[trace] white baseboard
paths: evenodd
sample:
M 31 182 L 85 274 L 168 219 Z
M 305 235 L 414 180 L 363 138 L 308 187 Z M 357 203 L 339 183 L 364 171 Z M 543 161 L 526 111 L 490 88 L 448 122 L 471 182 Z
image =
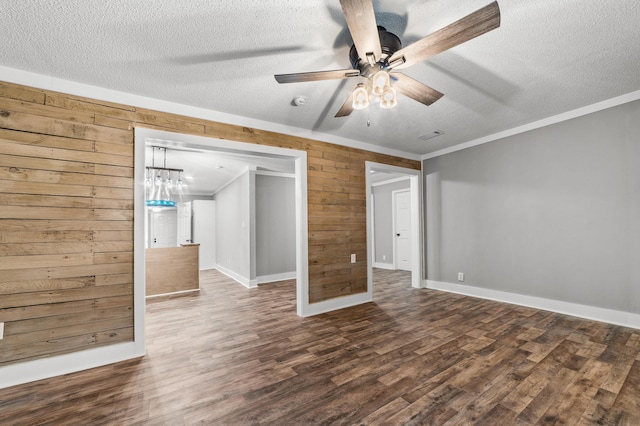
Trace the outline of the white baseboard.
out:
M 183 294 L 187 293 L 198 292 L 200 291 L 200 288 L 196 288 L 198 289 L 194 289 L 184 290 L 172 292 L 157 294 L 145 296 L 146 299 L 156 298 L 157 297 L 170 296 Z
M 222 266 L 218 265 L 216 269 L 220 272 L 226 275 L 244 286 L 248 288 L 255 288 L 258 284 L 257 279 L 252 280 L 241 275 Z
M 140 357 L 145 355 L 145 348 L 144 343 L 128 342 L 56 356 L 21 363 L 0 368 L 0 389 L 52 377 L 89 369 L 113 363 Z
M 200 266 L 200 271 L 204 271 L 209 270 L 218 269 L 218 265 L 217 264 L 213 266 L 201 267 Z
M 258 285 L 263 284 L 280 281 L 286 280 L 297 279 L 296 271 L 292 271 L 294 272 L 290 272 L 275 274 L 259 276 L 257 277 L 257 281 Z
M 306 306 L 304 317 L 311 316 L 329 312 L 354 306 L 365 303 L 372 302 L 372 296 L 370 292 L 365 293 L 361 293 L 349 296 L 340 297 L 321 302 L 309 304 Z
M 640 314 L 621 311 L 543 298 L 518 294 L 495 290 L 445 282 L 427 280 L 425 288 L 440 290 L 475 297 L 539 309 L 612 324 L 628 327 L 640 329 Z
M 375 268 L 377 268 L 389 270 L 396 270 L 395 266 L 394 264 L 378 262 L 374 262 L 372 266 Z

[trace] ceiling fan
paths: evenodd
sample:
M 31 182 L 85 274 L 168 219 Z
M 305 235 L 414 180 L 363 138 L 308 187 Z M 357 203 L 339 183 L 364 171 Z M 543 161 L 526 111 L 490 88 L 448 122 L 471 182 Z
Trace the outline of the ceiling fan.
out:
M 292 83 L 356 77 L 365 77 L 366 81 L 357 85 L 334 117 L 342 117 L 350 115 L 354 109 L 365 109 L 372 99 L 379 99 L 381 108 L 392 108 L 397 105 L 397 91 L 428 106 L 442 97 L 442 93 L 397 71 L 408 67 L 490 31 L 500 26 L 500 10 L 496 1 L 437 31 L 410 45 L 403 48 L 400 39 L 376 23 L 372 0 L 340 0 L 353 43 L 348 56 L 353 69 L 322 71 L 274 75 L 278 83 Z

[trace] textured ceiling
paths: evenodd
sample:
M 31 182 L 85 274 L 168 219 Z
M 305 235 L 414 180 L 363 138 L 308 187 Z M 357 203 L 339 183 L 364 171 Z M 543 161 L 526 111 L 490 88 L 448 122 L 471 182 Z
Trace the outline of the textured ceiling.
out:
M 207 1 L 51 0 L 4 1 L 0 18 L 0 66 L 295 127 L 317 132 L 317 139 L 327 140 L 337 136 L 416 154 L 432 152 L 640 89 L 640 0 L 583 1 L 575 0 L 500 0 L 502 27 L 405 70 L 408 75 L 446 94 L 429 108 L 403 96 L 393 111 L 371 107 L 340 119 L 333 117 L 353 87 L 356 79 L 279 85 L 272 74 L 348 68 L 349 36 L 338 0 Z M 399 36 L 405 46 L 491 2 L 487 0 L 373 0 L 378 23 Z M 417 137 L 440 129 L 444 135 L 425 141 Z M 299 95 L 307 97 L 305 106 L 293 106 L 292 99 Z
M 206 149 L 190 148 L 176 141 L 154 139 L 148 140 L 145 154 L 146 166 L 153 167 L 165 167 L 185 170 L 180 176 L 185 184 L 183 192 L 190 195 L 212 196 L 217 191 L 249 170 L 292 175 L 295 171 L 295 163 L 293 159 L 282 157 L 261 155 L 244 151 L 224 151 L 213 149 Z M 165 148 L 166 152 L 159 150 L 153 151 L 153 146 Z M 175 173 L 172 178 L 177 179 Z

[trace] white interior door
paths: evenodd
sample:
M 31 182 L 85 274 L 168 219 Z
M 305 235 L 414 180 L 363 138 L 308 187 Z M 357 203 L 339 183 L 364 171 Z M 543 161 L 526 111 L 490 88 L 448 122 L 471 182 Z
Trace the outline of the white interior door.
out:
M 177 206 L 177 240 L 178 244 L 187 244 L 192 243 L 192 214 L 191 201 L 186 203 L 182 203 Z
M 409 190 L 393 191 L 394 241 L 394 262 L 397 269 L 411 271 L 411 199 Z
M 163 209 L 159 211 L 152 211 L 150 215 L 150 242 L 149 247 L 153 248 L 166 247 L 177 247 L 177 214 L 176 209 Z

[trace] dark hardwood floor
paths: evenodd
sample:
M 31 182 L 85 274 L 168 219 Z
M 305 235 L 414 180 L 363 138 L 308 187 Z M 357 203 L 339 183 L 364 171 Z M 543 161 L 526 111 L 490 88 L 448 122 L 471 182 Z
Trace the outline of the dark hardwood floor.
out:
M 244 288 L 213 270 L 202 274 L 200 294 L 150 300 L 147 307 L 147 356 L 139 359 L 0 390 L 0 423 L 4 425 L 64 425 L 139 424 L 162 425 L 201 424 L 224 425 L 414 424 L 457 425 L 600 424 L 640 425 L 640 331 L 543 311 L 430 290 L 410 288 L 408 273 L 376 270 L 374 303 L 304 319 L 295 314 L 295 283 L 291 281 L 269 284 L 253 289 Z

